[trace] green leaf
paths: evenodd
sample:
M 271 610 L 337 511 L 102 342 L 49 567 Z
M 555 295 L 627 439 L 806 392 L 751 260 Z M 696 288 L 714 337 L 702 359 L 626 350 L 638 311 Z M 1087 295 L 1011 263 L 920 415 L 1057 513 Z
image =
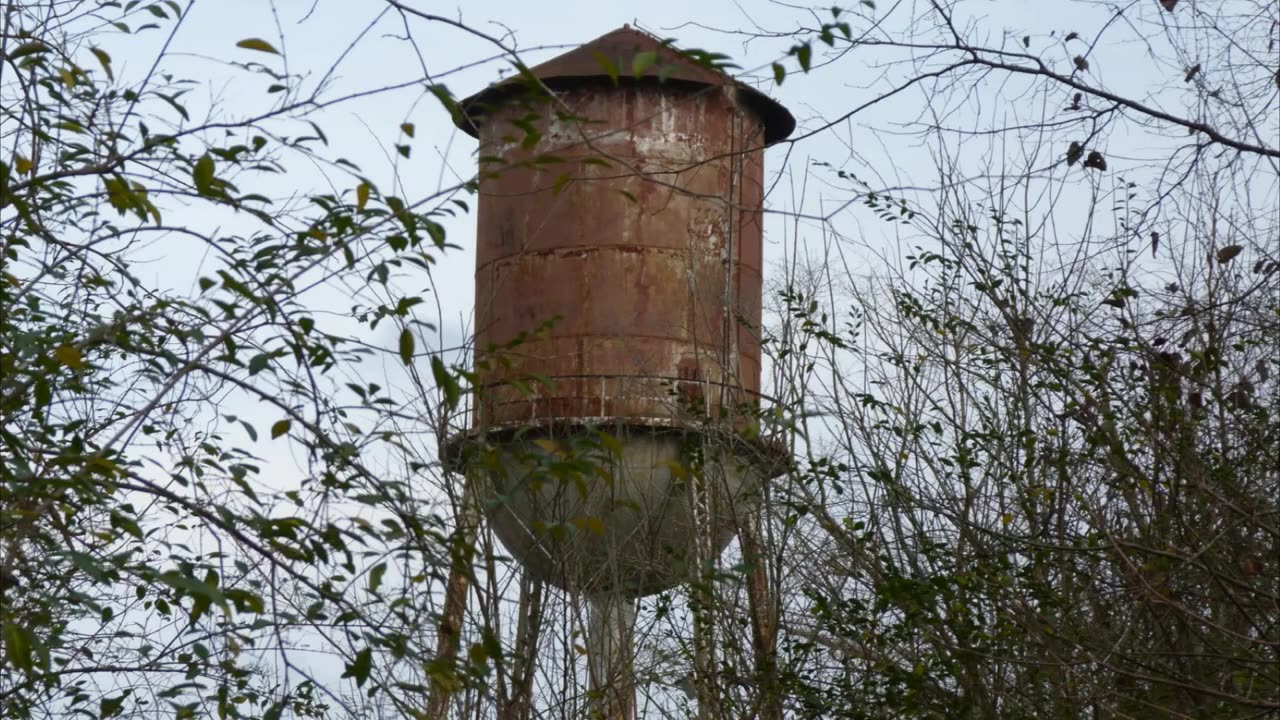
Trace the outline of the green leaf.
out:
M 451 93 L 445 85 L 436 84 L 429 86 L 429 90 L 437 100 L 450 114 L 455 123 L 463 120 L 464 116 L 461 108 L 458 102 L 453 98 Z
M 427 221 L 426 226 L 429 235 L 436 246 L 444 248 L 446 239 L 446 233 L 443 226 L 438 223 Z
M 599 517 L 589 516 L 578 516 L 570 519 L 570 523 L 582 531 L 598 535 L 603 535 L 605 531 L 605 527 L 604 523 Z
M 371 649 L 366 647 L 358 653 L 350 664 L 346 665 L 346 669 L 340 678 L 354 678 L 358 686 L 362 686 L 367 680 L 372 668 L 372 656 Z
M 50 403 L 52 399 L 52 388 L 44 377 L 39 377 L 35 382 L 33 391 L 35 403 L 37 408 L 47 407 Z
M 270 431 L 272 440 L 286 434 L 289 430 L 292 422 L 288 419 L 282 419 L 273 424 Z
M 168 571 L 160 575 L 159 579 L 174 588 L 185 592 L 196 598 L 221 604 L 226 601 L 222 592 L 216 587 L 217 577 L 215 573 L 210 572 L 205 581 L 200 580 L 189 574 L 185 574 L 175 571 Z
M 7 54 L 7 58 L 12 61 L 33 54 L 48 52 L 50 49 L 48 45 L 38 40 L 34 40 L 20 44 Z
M 105 72 L 109 80 L 114 80 L 114 75 L 111 66 L 111 57 L 106 51 L 96 48 L 90 48 L 90 52 L 94 55 Z
M 264 40 L 257 38 L 249 38 L 237 42 L 236 46 L 242 48 L 272 54 L 279 54 L 278 50 L 269 43 Z
M 785 79 L 786 73 L 785 67 L 779 63 L 773 63 L 772 67 L 776 84 L 781 85 Z
M 602 447 L 616 457 L 621 457 L 623 450 L 623 446 L 617 437 L 601 430 L 598 434 L 598 438 Z
M 14 666 L 29 673 L 33 668 L 30 652 L 30 647 L 26 637 L 28 631 L 11 622 L 5 622 L 4 627 L 5 649 L 10 661 Z
M 400 299 L 397 304 L 395 311 L 397 315 L 402 317 L 406 315 L 411 308 L 423 302 L 421 297 L 413 296 L 415 297 L 405 297 Z
M 413 138 L 415 134 L 415 125 L 412 123 L 402 123 L 400 126 L 401 131 L 410 138 Z
M 258 354 L 251 359 L 248 365 L 250 375 L 255 375 L 266 369 L 270 359 L 267 354 Z
M 380 563 L 370 570 L 368 582 L 368 588 L 370 592 L 376 592 L 382 583 L 387 567 L 385 563 Z
M 606 74 L 610 78 L 614 85 L 618 85 L 619 71 L 616 65 L 605 55 L 597 51 L 592 51 L 591 55 L 600 65 Z
M 215 165 L 214 161 L 210 155 L 206 154 L 199 158 L 196 162 L 193 169 L 193 179 L 196 190 L 201 195 L 208 196 L 213 194 L 213 182 L 215 170 Z
M 265 604 L 261 596 L 245 590 L 232 588 L 226 590 L 226 595 L 229 601 L 233 603 L 237 611 L 259 614 L 265 613 Z
M 120 697 L 114 698 L 103 698 L 100 702 L 100 718 L 106 718 L 113 717 L 120 714 L 123 710 L 124 701 L 128 695 L 121 695 Z
M 792 52 L 796 57 L 802 69 L 807 73 L 810 69 L 812 49 L 808 43 L 804 43 L 793 48 Z
M 61 364 L 73 369 L 82 369 L 86 365 L 83 359 L 80 349 L 73 345 L 67 344 L 63 344 L 54 350 L 54 358 Z
M 141 529 L 136 520 L 120 512 L 113 511 L 110 517 L 110 521 L 113 528 L 120 528 L 141 541 L 143 537 Z
M 412 361 L 415 349 L 415 341 L 412 332 L 408 327 L 402 330 L 399 339 L 399 353 L 403 363 L 408 366 Z
M 632 73 L 635 78 L 640 78 L 657 60 L 657 53 L 653 51 L 646 51 L 635 54 L 632 63 Z
M 170 95 L 162 93 L 156 93 L 156 95 L 172 107 L 186 120 L 190 120 L 189 111 L 177 100 L 181 93 Z
M 437 385 L 444 394 L 446 406 L 451 409 L 457 405 L 461 392 L 456 379 L 448 370 L 441 359 L 437 356 L 433 356 L 431 360 L 431 366 L 434 379 Z

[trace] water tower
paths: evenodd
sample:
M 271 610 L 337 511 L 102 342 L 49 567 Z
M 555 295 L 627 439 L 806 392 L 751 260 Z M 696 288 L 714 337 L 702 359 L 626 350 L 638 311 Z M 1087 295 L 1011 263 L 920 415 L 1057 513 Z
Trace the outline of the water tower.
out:
M 795 126 L 791 114 L 767 96 L 649 35 L 625 26 L 464 100 L 457 124 L 480 141 L 474 348 L 478 383 L 469 429 L 463 440 L 469 470 L 495 534 L 529 574 L 592 599 L 596 608 L 591 645 L 593 684 L 610 689 L 609 715 L 627 717 L 635 714 L 626 672 L 633 598 L 676 586 L 719 555 L 735 533 L 735 516 L 749 504 L 778 457 L 753 435 L 749 412 L 759 400 L 762 246 L 763 148 L 785 138 Z

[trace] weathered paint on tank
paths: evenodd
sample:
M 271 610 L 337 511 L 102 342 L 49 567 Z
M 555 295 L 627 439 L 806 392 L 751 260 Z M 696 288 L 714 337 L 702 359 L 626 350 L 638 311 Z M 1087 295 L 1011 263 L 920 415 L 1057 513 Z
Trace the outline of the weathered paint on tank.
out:
M 501 353 L 505 361 L 480 372 L 484 388 L 472 419 L 477 430 L 580 419 L 623 419 L 638 425 L 680 425 L 682 401 L 701 396 L 704 412 L 714 413 L 755 398 L 759 391 L 763 157 L 761 119 L 738 103 L 736 88 L 637 84 L 621 87 L 592 83 L 558 92 L 558 108 L 546 106 L 535 116 L 519 103 L 500 108 L 481 125 L 481 157 L 501 158 L 504 168 L 481 180 L 476 283 L 476 353 L 481 366 L 500 347 L 548 322 L 551 329 Z M 556 109 L 569 109 L 587 123 L 558 120 Z M 550 379 L 551 385 L 508 384 L 535 376 Z

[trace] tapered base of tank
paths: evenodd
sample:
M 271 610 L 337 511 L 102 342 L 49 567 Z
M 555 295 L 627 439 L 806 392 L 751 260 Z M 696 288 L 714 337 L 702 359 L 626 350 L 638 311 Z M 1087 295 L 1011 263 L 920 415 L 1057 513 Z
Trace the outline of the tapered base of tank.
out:
M 697 574 L 697 558 L 716 558 L 733 538 L 739 514 L 751 510 L 769 465 L 751 446 L 739 440 L 684 430 L 613 426 L 604 432 L 587 428 L 528 429 L 469 444 L 468 471 L 478 491 L 493 530 L 514 559 L 536 577 L 564 589 L 591 594 L 609 593 L 637 597 L 666 590 Z M 704 552 L 694 550 L 700 537 Z

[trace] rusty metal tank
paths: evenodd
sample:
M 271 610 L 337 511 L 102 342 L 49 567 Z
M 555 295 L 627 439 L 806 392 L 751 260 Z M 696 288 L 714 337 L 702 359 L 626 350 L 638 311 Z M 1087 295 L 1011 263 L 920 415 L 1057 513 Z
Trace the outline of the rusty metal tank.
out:
M 624 27 L 463 100 L 457 123 L 480 140 L 474 355 L 477 384 L 467 444 L 487 450 L 471 460 L 473 476 L 480 477 L 492 527 L 509 551 L 532 572 L 560 586 L 648 594 L 680 581 L 694 556 L 718 553 L 732 536 L 732 514 L 749 500 L 763 472 L 757 447 L 740 433 L 759 397 L 762 260 L 763 148 L 788 136 L 795 124 L 789 112 L 766 96 L 648 34 Z M 707 536 L 700 554 L 693 548 L 699 527 Z

